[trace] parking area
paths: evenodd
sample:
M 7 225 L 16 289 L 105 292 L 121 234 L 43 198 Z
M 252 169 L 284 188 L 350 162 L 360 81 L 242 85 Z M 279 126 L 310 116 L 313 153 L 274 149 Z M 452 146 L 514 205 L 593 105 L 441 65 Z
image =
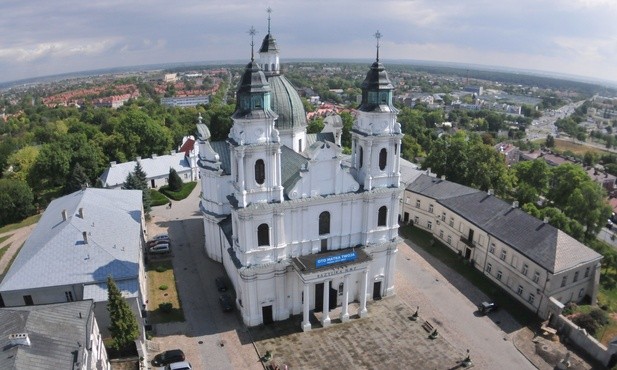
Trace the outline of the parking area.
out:
M 224 313 L 219 302 L 220 293 L 214 278 L 225 275 L 222 266 L 205 257 L 202 220 L 198 210 L 199 187 L 183 202 L 175 202 L 173 209 L 155 208 L 148 230 L 150 236 L 167 230 L 172 240 L 174 270 L 186 322 L 155 325 L 155 335 L 150 344 L 151 358 L 160 351 L 178 348 L 183 350 L 195 369 L 264 369 L 260 358 L 269 351 L 275 364 L 304 369 L 339 368 L 378 369 L 412 368 L 416 364 L 422 364 L 423 369 L 446 369 L 457 368 L 465 357 L 468 349 L 475 369 L 494 369 L 497 363 L 500 369 L 535 369 L 513 345 L 512 338 L 518 327 L 505 311 L 494 312 L 487 316 L 477 316 L 477 303 L 488 298 L 470 288 L 463 293 L 449 281 L 456 278 L 434 267 L 412 246 L 401 244 L 397 255 L 396 296 L 372 303 L 368 306 L 369 316 L 363 319 L 352 318 L 347 324 L 334 321 L 329 328 L 320 328 L 316 317 L 313 331 L 305 333 L 300 331 L 300 316 L 295 317 L 285 322 L 251 328 L 245 328 L 237 311 Z M 429 332 L 422 326 L 426 322 L 439 331 L 439 337 L 433 340 L 428 338 Z M 409 320 L 419 306 L 419 321 Z

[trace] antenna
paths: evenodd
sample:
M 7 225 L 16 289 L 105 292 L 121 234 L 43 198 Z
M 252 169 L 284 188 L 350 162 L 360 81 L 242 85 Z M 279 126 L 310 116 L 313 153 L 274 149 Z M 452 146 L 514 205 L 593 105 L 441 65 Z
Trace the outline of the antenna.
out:
M 376 40 L 376 61 L 379 62 L 379 50 L 380 44 L 379 46 L 379 41 L 382 36 L 378 29 L 377 31 L 374 35 L 374 36 Z
M 251 61 L 254 61 L 254 37 L 257 32 L 253 26 L 252 25 L 250 29 L 248 32 L 251 36 Z
M 270 24 L 271 18 L 270 14 L 272 13 L 272 10 L 269 6 L 266 11 L 267 11 L 268 15 L 268 34 L 270 34 Z

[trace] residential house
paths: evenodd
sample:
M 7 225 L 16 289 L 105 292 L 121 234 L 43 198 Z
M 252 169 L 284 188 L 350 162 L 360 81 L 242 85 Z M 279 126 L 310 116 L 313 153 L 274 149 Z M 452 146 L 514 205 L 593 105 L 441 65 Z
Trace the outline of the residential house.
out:
M 111 368 L 94 313 L 94 304 L 92 300 L 85 301 L 7 308 L 0 308 L 0 347 L 2 351 L 0 358 L 0 369 L 28 370 L 66 369 L 93 370 L 106 370 Z
M 587 298 L 591 302 L 596 302 L 600 273 L 600 263 L 602 256 L 555 227 L 526 213 L 517 207 L 516 203 L 510 204 L 488 193 L 424 174 L 418 177 L 406 188 L 404 196 L 406 200 L 402 207 L 403 214 L 408 213 L 410 223 L 433 234 L 434 238 L 459 254 L 490 279 L 542 318 L 546 319 L 550 313 L 559 313 L 567 302 L 579 302 Z
M 0 306 L 13 307 L 90 300 L 94 301 L 94 312 L 104 337 L 109 335 L 110 318 L 106 307 L 108 296 L 106 283 L 108 276 L 112 277 L 137 318 L 141 328 L 141 344 L 144 339 L 142 310 L 146 301 L 146 287 L 143 250 L 145 227 L 141 190 L 116 190 L 87 188 L 54 200 L 49 205 L 0 284 Z M 146 350 L 142 346 L 140 356 Z

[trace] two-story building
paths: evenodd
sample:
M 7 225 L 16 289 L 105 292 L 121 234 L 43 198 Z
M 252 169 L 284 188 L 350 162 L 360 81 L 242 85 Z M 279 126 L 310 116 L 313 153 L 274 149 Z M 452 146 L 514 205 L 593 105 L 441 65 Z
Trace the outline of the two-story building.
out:
M 484 192 L 428 175 L 423 173 L 407 186 L 403 196 L 402 209 L 403 219 L 413 223 L 417 227 L 432 233 L 436 239 L 471 262 L 476 268 L 542 318 L 547 318 L 551 312 L 560 312 L 560 306 L 569 302 L 579 302 L 587 297 L 592 302 L 596 302 L 600 272 L 600 263 L 602 256 L 557 228 L 522 211 L 515 202 L 510 204 L 496 197 L 490 192 Z

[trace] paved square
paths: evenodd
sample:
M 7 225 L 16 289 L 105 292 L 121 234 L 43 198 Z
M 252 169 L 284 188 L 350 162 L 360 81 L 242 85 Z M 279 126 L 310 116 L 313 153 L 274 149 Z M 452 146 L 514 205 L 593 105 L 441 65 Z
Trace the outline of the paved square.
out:
M 342 323 L 336 318 L 330 327 L 322 328 L 315 315 L 311 321 L 314 329 L 309 332 L 301 332 L 301 315 L 295 316 L 284 322 L 278 322 L 274 325 L 256 327 L 249 329 L 257 349 L 262 356 L 269 350 L 272 355 L 271 362 L 279 366 L 287 365 L 292 369 L 386 369 L 412 368 L 419 369 L 446 369 L 457 368 L 465 355 L 440 336 L 434 340 L 428 339 L 429 333 L 421 327 L 425 320 L 420 316 L 417 322 L 409 319 L 415 311 L 402 302 L 395 296 L 372 302 L 368 306 L 369 316 L 361 319 L 354 315 L 348 323 Z M 335 310 L 330 316 L 337 317 Z M 350 312 L 354 312 L 354 307 L 350 307 Z

